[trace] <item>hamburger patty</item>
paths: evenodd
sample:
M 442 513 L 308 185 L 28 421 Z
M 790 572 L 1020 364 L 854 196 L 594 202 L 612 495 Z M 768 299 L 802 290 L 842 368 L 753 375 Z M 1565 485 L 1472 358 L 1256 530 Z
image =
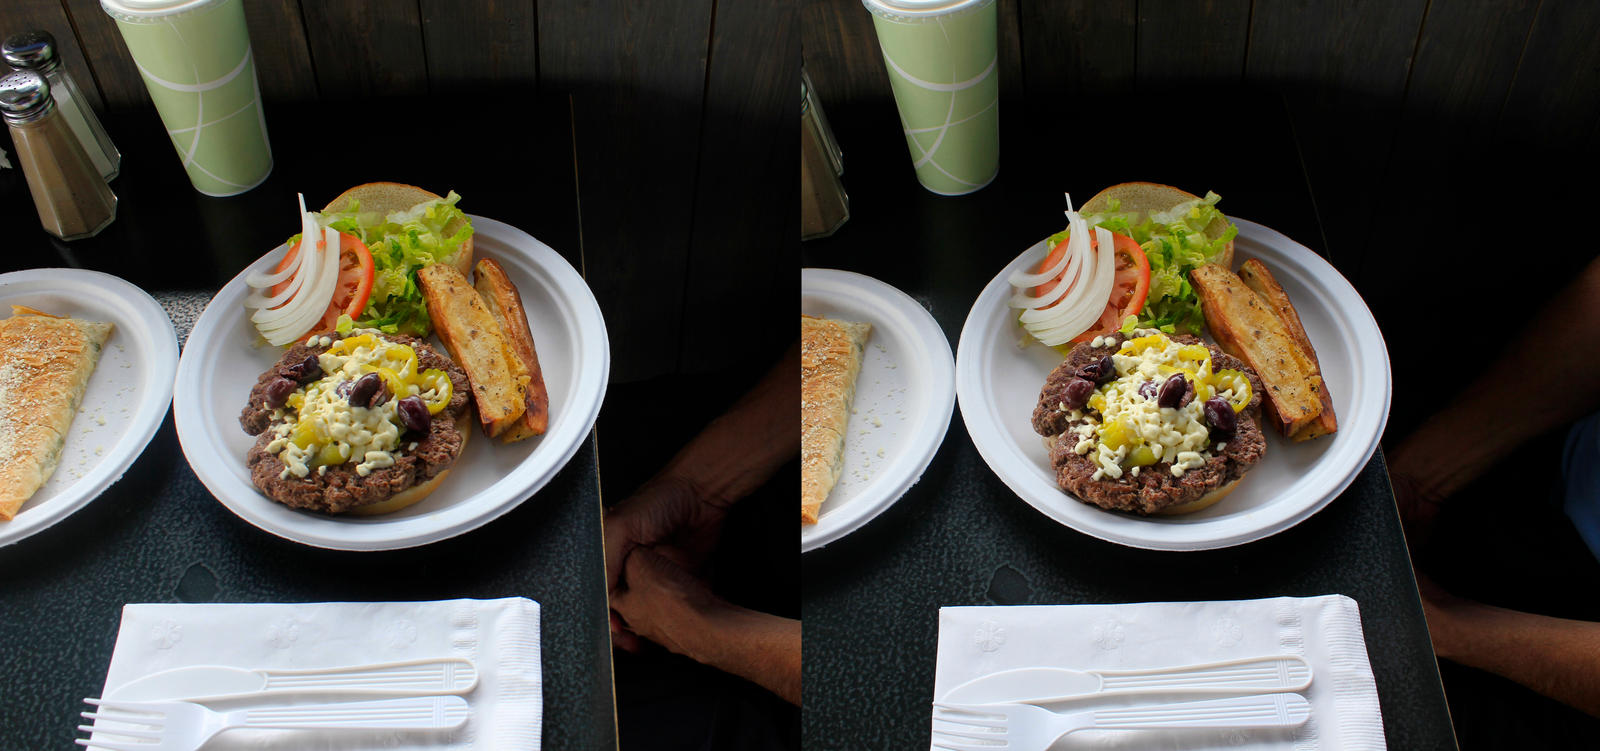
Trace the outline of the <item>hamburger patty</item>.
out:
M 1128 471 L 1118 478 L 1092 479 L 1098 468 L 1089 458 L 1073 452 L 1079 437 L 1068 431 L 1081 424 L 1060 409 L 1066 386 L 1084 366 L 1118 351 L 1125 337 L 1116 333 L 1109 344 L 1095 348 L 1086 343 L 1077 345 L 1047 378 L 1031 420 L 1035 431 L 1048 438 L 1050 460 L 1059 486 L 1082 501 L 1104 508 L 1146 515 L 1198 500 L 1213 490 L 1237 480 L 1265 454 L 1265 439 L 1258 424 L 1263 387 L 1257 375 L 1243 362 L 1206 344 L 1211 354 L 1213 370 L 1233 369 L 1244 373 L 1250 381 L 1252 395 L 1248 406 L 1237 414 L 1237 426 L 1221 453 L 1208 458 L 1205 464 L 1188 470 L 1176 478 L 1171 472 L 1171 463 L 1165 460 L 1142 468 L 1137 476 Z M 1170 339 L 1181 344 L 1205 344 L 1199 338 L 1189 335 L 1169 335 Z M 1184 396 L 1185 405 L 1193 398 L 1193 383 Z
M 427 436 L 403 435 L 392 466 L 374 469 L 365 477 L 358 475 L 354 461 L 328 466 L 326 471 L 314 471 L 303 477 L 280 477 L 286 466 L 265 448 L 275 438 L 268 429 L 274 424 L 273 409 L 264 406 L 266 383 L 280 376 L 292 379 L 292 367 L 310 355 L 323 353 L 327 347 L 307 346 L 303 341 L 290 347 L 275 365 L 260 376 L 239 419 L 245 432 L 259 437 L 246 456 L 253 483 L 269 498 L 294 508 L 336 513 L 384 501 L 449 469 L 460 453 L 464 439 L 455 422 L 467 414 L 470 388 L 464 371 L 419 338 L 384 334 L 383 340 L 410 346 L 418 356 L 418 370 L 437 369 L 449 374 L 453 393 L 445 408 L 431 419 Z

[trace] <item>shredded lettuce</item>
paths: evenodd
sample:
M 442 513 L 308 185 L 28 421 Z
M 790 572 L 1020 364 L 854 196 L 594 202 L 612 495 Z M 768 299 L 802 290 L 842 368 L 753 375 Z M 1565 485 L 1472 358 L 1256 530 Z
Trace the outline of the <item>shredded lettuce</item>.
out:
M 466 218 L 457 205 L 461 197 L 451 190 L 445 198 L 425 202 L 405 211 L 392 212 L 386 216 L 361 210 L 358 202 L 352 201 L 345 211 L 324 215 L 329 224 L 340 231 L 356 236 L 369 248 L 374 260 L 374 283 L 368 305 L 361 317 L 351 322 L 351 327 L 375 328 L 387 333 L 400 333 L 426 336 L 432 331 L 426 305 L 417 283 L 417 271 L 428 263 L 450 263 L 473 232 L 470 222 L 463 222 L 461 229 L 448 236 L 444 228 L 457 218 Z
M 1170 210 L 1149 215 L 1120 211 L 1120 201 L 1112 200 L 1106 211 L 1084 217 L 1091 223 L 1130 237 L 1140 244 L 1149 261 L 1151 278 L 1145 306 L 1139 314 L 1125 319 L 1122 331 L 1126 335 L 1139 328 L 1153 328 L 1169 333 L 1200 333 L 1205 323 L 1198 297 L 1187 278 L 1189 271 L 1214 259 L 1239 231 L 1216 207 L 1221 196 L 1209 191 L 1204 198 L 1186 202 Z M 1213 241 L 1204 232 L 1215 221 L 1225 222 L 1226 230 Z

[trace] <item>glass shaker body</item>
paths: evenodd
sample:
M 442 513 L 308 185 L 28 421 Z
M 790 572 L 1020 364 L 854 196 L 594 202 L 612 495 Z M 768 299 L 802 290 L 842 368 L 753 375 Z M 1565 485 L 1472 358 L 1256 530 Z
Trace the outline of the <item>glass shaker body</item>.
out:
M 800 134 L 801 138 L 801 240 L 828 237 L 849 219 L 849 199 L 842 182 L 843 163 L 841 154 L 803 66 L 801 75 L 802 91 Z
M 80 142 L 99 174 L 108 181 L 119 175 L 121 155 L 71 75 L 66 69 L 58 54 L 53 35 L 44 31 L 33 31 L 11 35 L 0 47 L 0 52 L 11 66 L 19 70 L 33 70 L 46 79 L 60 116 Z
M 12 137 L 18 163 L 24 173 L 44 230 L 64 240 L 73 240 L 96 235 L 114 220 L 117 199 L 52 101 L 43 77 L 31 71 L 20 71 L 0 80 L 0 105 Z
M 104 180 L 109 181 L 119 175 L 121 155 L 73 79 L 63 66 L 57 65 L 55 69 L 44 74 L 49 84 L 60 114 L 84 148 L 91 161 Z

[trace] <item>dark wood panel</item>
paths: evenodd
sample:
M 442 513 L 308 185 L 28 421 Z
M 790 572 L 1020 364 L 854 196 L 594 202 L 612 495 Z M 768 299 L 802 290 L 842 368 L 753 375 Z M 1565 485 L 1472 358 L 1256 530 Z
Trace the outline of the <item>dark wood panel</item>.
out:
M 244 5 L 258 79 L 264 100 L 273 103 L 303 102 L 317 99 L 319 93 L 311 53 L 299 0 L 248 0 Z
M 1055 100 L 1081 94 L 1110 94 L 1131 91 L 1135 80 L 1136 58 L 1136 3 L 1131 0 L 1085 3 L 1081 2 L 1061 3 L 1044 0 L 1028 0 L 1020 6 L 1022 54 L 1027 90 L 1031 99 Z
M 1434 4 L 1430 9 L 1419 39 L 1404 108 L 1398 123 L 1392 156 L 1378 188 L 1367 194 L 1382 197 L 1408 195 L 1411 212 L 1377 212 L 1366 244 L 1349 249 L 1356 253 L 1353 280 L 1367 291 L 1379 315 L 1398 320 L 1403 309 L 1390 287 L 1395 279 L 1422 273 L 1436 262 L 1427 254 L 1385 252 L 1397 238 L 1407 247 L 1422 247 L 1420 235 L 1431 231 L 1413 220 L 1412 213 L 1450 212 L 1449 205 L 1459 199 L 1458 186 L 1482 180 L 1483 154 L 1491 147 L 1492 134 L 1522 57 L 1540 0 L 1475 0 L 1452 4 Z M 1398 306 L 1388 317 L 1391 304 Z
M 1237 84 L 1243 75 L 1251 9 L 1251 0 L 1141 0 L 1138 5 L 1137 56 L 1137 78 L 1141 85 L 1188 84 L 1198 82 L 1225 85 Z
M 884 101 L 893 98 L 889 80 L 883 64 L 870 14 L 858 0 L 810 0 L 802 3 L 799 16 L 801 44 L 808 74 L 826 108 L 830 104 L 842 104 L 862 101 Z
M 797 139 L 800 42 L 792 24 L 798 13 L 786 0 L 744 0 L 717 4 L 707 84 L 685 302 L 682 372 L 707 372 L 752 359 L 771 360 L 789 343 L 779 332 L 791 332 L 793 311 L 782 302 L 798 295 L 798 186 Z M 732 348 L 728 342 L 747 343 Z
M 96 109 L 104 108 L 104 101 L 95 78 L 67 14 L 60 0 L 9 0 L 0 15 L 4 25 L 0 27 L 0 38 L 27 31 L 40 30 L 47 31 L 55 37 L 58 56 Z
M 62 0 L 77 32 L 78 41 L 92 69 L 106 107 L 112 110 L 151 106 L 143 81 L 134 64 L 114 20 L 104 12 L 98 0 Z
M 892 106 L 892 91 L 878 44 L 871 13 L 857 0 L 811 0 L 802 4 L 799 16 L 802 55 L 812 82 L 825 109 L 833 107 L 843 110 L 865 102 L 869 106 Z M 997 0 L 997 52 L 1002 112 L 1020 113 L 1026 97 L 1020 12 L 1021 0 Z M 1011 141 L 1022 118 L 1002 115 L 1003 140 Z
M 1553 149 L 1580 147 L 1593 131 L 1600 114 L 1600 4 L 1584 0 L 1544 0 L 1539 7 L 1516 78 L 1507 97 L 1499 128 L 1500 137 L 1513 142 L 1540 144 Z
M 318 95 L 298 0 L 252 0 L 244 5 L 258 76 L 264 99 L 276 102 L 312 100 Z M 108 107 L 120 109 L 151 106 L 144 84 L 113 20 L 103 10 L 97 0 L 62 0 L 70 11 L 81 44 L 86 50 Z
M 444 92 L 458 86 L 480 87 L 490 83 L 536 86 L 538 77 L 537 20 L 534 0 L 420 0 L 429 82 L 435 92 Z
M 612 379 L 630 381 L 675 371 L 679 358 L 685 274 L 692 217 L 712 8 L 712 0 L 663 0 L 645 3 L 604 0 L 591 3 L 540 3 L 538 9 L 540 88 L 573 93 L 586 274 L 605 316 L 613 347 Z
M 1296 2 L 1259 2 L 1253 6 L 1245 79 L 1283 92 L 1289 105 L 1329 245 L 1325 250 L 1330 261 L 1349 277 L 1370 229 L 1374 178 L 1382 175 L 1393 145 L 1395 122 L 1401 110 L 1411 62 L 1426 6 L 1425 0 L 1367 0 L 1339 5 L 1303 0 Z
M 423 95 L 428 92 L 426 63 L 417 0 L 341 0 L 337 2 L 308 1 L 302 8 L 319 90 L 324 100 L 335 100 L 343 97 Z M 406 116 L 425 116 L 425 112 L 411 112 Z

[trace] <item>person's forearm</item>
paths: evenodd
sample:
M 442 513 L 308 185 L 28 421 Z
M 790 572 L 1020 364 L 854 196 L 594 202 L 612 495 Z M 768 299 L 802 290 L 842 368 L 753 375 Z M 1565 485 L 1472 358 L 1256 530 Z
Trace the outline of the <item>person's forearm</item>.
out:
M 1532 437 L 1591 412 L 1600 404 L 1600 379 L 1593 376 L 1600 368 L 1600 260 L 1596 260 L 1545 306 L 1525 330 L 1452 402 L 1396 447 L 1389 457 L 1391 471 L 1409 477 L 1425 498 L 1439 501 L 1467 485 L 1491 464 Z M 1465 345 L 1442 343 L 1421 335 L 1423 345 L 1439 351 L 1441 377 L 1459 377 L 1463 366 L 1483 357 Z
M 728 411 L 714 420 L 667 464 L 659 476 L 688 483 L 702 497 L 719 506 L 726 506 L 750 493 L 799 452 L 799 348 L 798 341 L 758 384 Z
M 1600 623 L 1570 620 L 1513 611 L 1475 603 L 1466 603 L 1451 608 L 1449 613 L 1436 616 L 1429 623 L 1437 654 L 1441 657 L 1494 673 L 1595 716 L 1600 716 Z
M 715 612 L 702 614 L 701 625 L 691 644 L 686 644 L 690 658 L 747 679 L 798 705 L 801 699 L 801 622 L 726 604 Z

